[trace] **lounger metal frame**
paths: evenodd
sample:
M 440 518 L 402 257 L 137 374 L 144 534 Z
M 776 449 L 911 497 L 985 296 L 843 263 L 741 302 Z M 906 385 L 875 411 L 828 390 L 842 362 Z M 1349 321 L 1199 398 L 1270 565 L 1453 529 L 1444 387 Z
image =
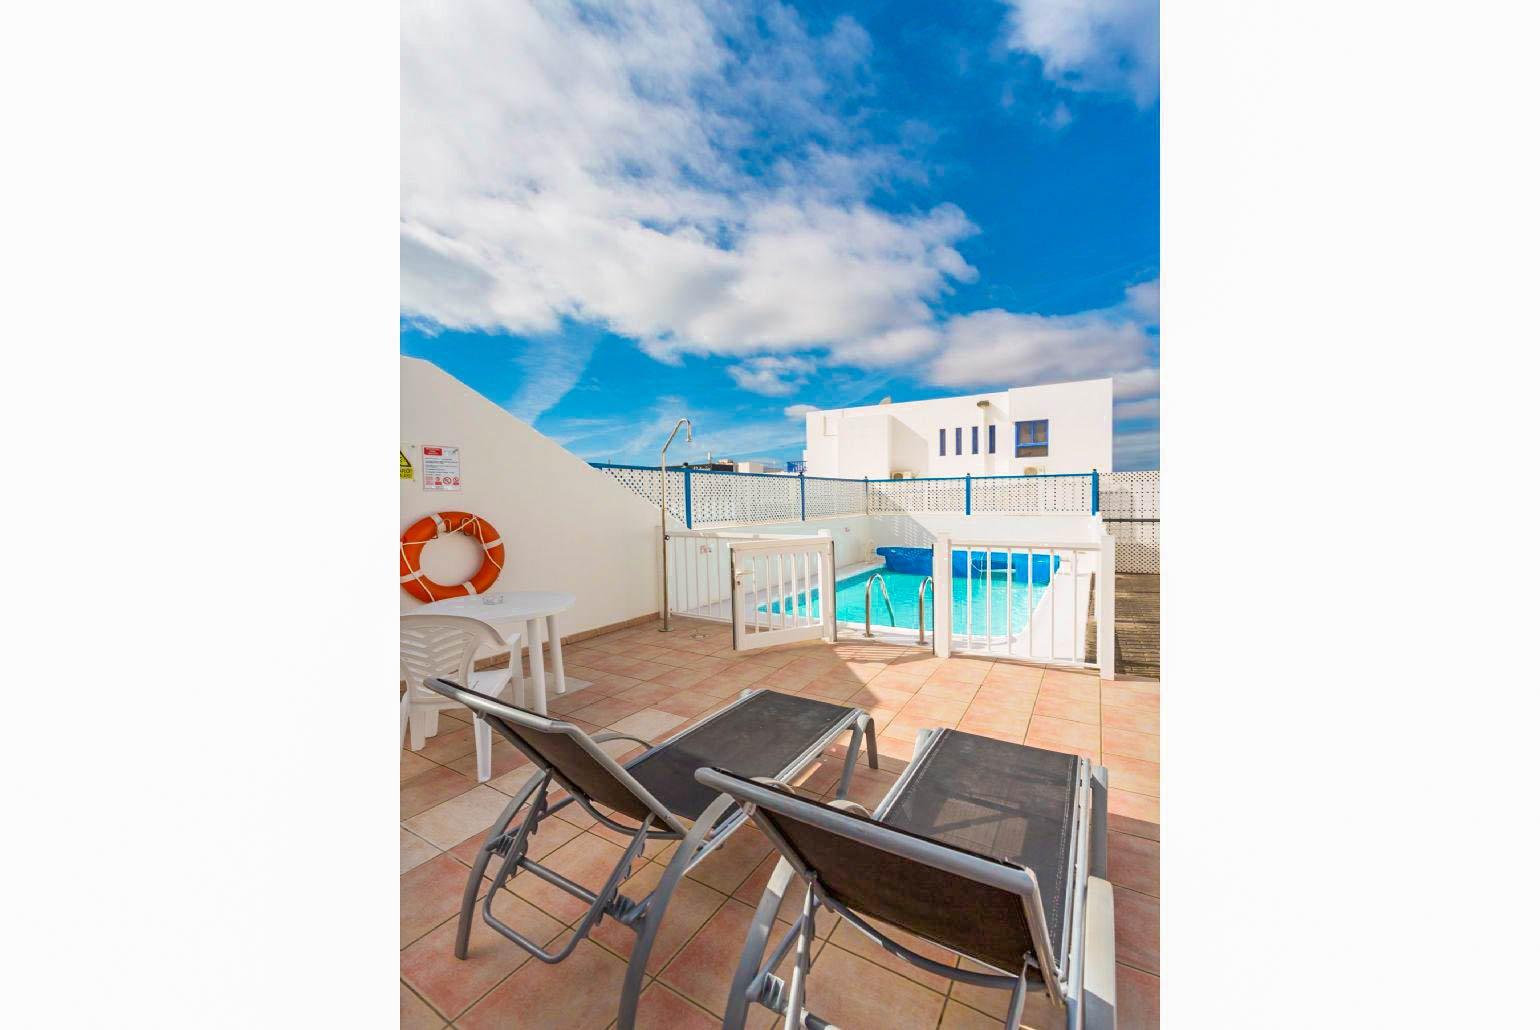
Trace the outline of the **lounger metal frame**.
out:
M 627 733 L 609 732 L 591 736 L 573 724 L 515 708 L 443 679 L 427 679 L 425 687 L 466 705 L 530 759 L 537 771 L 493 822 L 471 869 L 464 892 L 455 941 L 455 957 L 467 958 L 469 935 L 481 879 L 495 854 L 504 858 L 482 903 L 482 918 L 494 930 L 545 963 L 562 962 L 606 915 L 639 934 L 628 965 L 617 1028 L 633 1028 L 648 958 L 671 897 L 681 879 L 747 821 L 747 815 L 725 794 L 714 800 L 688 828 L 629 773 L 629 769 L 713 721 L 722 718 L 763 691 L 747 688 L 731 705 L 655 745 Z M 631 836 L 626 848 L 602 888 L 595 892 L 526 856 L 527 845 L 542 821 L 574 803 L 607 828 Z M 496 918 L 491 906 L 503 884 L 523 870 L 589 904 L 588 910 L 563 948 L 551 953 Z M 637 799 L 650 813 L 637 827 L 620 824 L 600 812 L 585 792 L 505 726 L 514 724 L 535 732 L 564 734 Z M 870 766 L 878 769 L 875 725 L 866 711 L 853 708 L 773 777 L 777 782 L 795 776 L 847 731 L 850 736 L 836 798 L 844 799 L 865 736 Z M 645 897 L 634 901 L 619 892 L 649 840 L 681 841 L 658 885 Z M 632 740 L 648 749 L 622 766 L 598 745 L 615 740 Z M 568 793 L 552 806 L 546 795 L 553 781 Z M 527 802 L 530 808 L 518 828 L 510 833 L 511 823 Z
M 847 819 L 787 794 L 771 782 L 750 783 L 710 768 L 696 772 L 698 782 L 734 797 L 782 854 L 753 917 L 729 995 L 722 1027 L 737 1030 L 745 1025 L 749 1004 L 757 1002 L 782 1015 L 784 1030 L 820 1030 L 828 1024 L 804 1008 L 817 909 L 824 906 L 847 920 L 886 951 L 928 972 L 965 983 L 1012 992 L 1004 1025 L 1009 1030 L 1019 1027 L 1028 991 L 1041 989 L 1064 1013 L 1067 1030 L 1116 1027 L 1110 885 L 1106 881 L 1106 769 L 1079 758 L 1073 829 L 1075 847 L 1066 892 L 1066 916 L 1059 953 L 1053 954 L 1037 879 L 1032 870 L 988 861 L 945 844 L 921 839 L 879 824 L 901 797 L 914 772 L 942 734 L 926 729 L 918 735 L 913 759 L 870 816 L 876 823 Z M 816 871 L 803 863 L 796 849 L 758 809 L 782 812 L 829 832 L 1020 896 L 1035 956 L 1013 973 L 977 972 L 935 962 L 892 939 L 823 891 Z M 807 888 L 800 916 L 766 960 L 769 935 L 793 875 L 803 880 Z M 794 944 L 797 956 L 789 985 L 773 972 Z M 1088 915 L 1096 945 L 1092 969 L 1087 968 Z M 836 801 L 831 808 L 865 810 L 851 801 Z

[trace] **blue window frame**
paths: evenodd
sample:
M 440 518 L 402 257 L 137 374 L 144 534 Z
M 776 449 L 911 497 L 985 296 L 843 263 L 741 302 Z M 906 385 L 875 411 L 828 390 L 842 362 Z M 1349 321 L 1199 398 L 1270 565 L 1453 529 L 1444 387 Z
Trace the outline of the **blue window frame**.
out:
M 1015 457 L 1048 457 L 1048 419 L 1041 420 L 1021 421 L 1016 423 Z
M 939 431 L 939 456 L 946 456 L 946 449 L 945 445 L 946 441 L 946 433 L 944 428 Z
M 996 453 L 996 426 L 992 424 L 988 426 L 987 439 L 987 445 L 988 453 L 992 454 Z
M 979 428 L 975 426 L 971 428 L 971 453 L 975 455 L 979 453 Z
M 954 453 L 959 456 L 963 455 L 962 432 L 962 427 L 955 428 L 955 444 Z

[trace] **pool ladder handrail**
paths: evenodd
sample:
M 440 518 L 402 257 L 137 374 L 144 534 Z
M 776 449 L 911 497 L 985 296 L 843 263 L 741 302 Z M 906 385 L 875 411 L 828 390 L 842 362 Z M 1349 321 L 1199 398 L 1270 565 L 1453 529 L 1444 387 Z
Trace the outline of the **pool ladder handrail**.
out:
M 918 598 L 918 628 L 919 636 L 918 643 L 922 646 L 926 644 L 924 629 L 925 615 L 925 607 L 924 596 L 926 588 L 930 586 L 934 598 L 933 576 L 926 576 L 920 585 L 917 592 Z M 935 646 L 933 634 L 931 648 L 934 653 Z
M 869 579 L 865 591 L 865 631 L 864 636 L 869 639 L 874 639 L 874 635 L 871 631 L 871 589 L 874 581 L 881 585 L 883 597 L 887 605 L 890 617 L 890 624 L 896 629 L 896 617 L 885 582 L 880 574 L 873 574 Z

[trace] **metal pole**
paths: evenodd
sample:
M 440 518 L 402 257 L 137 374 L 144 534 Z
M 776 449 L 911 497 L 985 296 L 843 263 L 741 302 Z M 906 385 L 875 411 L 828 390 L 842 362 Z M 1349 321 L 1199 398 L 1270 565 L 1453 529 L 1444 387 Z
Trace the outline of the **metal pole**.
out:
M 667 551 L 668 547 L 666 498 L 667 492 L 667 474 L 666 453 L 681 425 L 686 427 L 686 442 L 693 442 L 693 427 L 689 419 L 681 418 L 676 423 L 660 453 L 660 546 L 662 581 L 662 623 L 659 632 L 670 632 L 670 624 L 668 590 L 668 572 Z

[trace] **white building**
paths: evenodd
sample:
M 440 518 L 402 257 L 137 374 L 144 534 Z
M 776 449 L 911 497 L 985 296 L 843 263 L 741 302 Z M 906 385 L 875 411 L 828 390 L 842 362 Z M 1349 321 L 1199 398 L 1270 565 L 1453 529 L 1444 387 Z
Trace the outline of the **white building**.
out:
M 1113 432 L 1113 379 L 1103 379 L 1018 388 L 983 394 L 808 412 L 806 416 L 806 475 L 849 478 L 933 477 L 1067 473 L 1112 470 Z

